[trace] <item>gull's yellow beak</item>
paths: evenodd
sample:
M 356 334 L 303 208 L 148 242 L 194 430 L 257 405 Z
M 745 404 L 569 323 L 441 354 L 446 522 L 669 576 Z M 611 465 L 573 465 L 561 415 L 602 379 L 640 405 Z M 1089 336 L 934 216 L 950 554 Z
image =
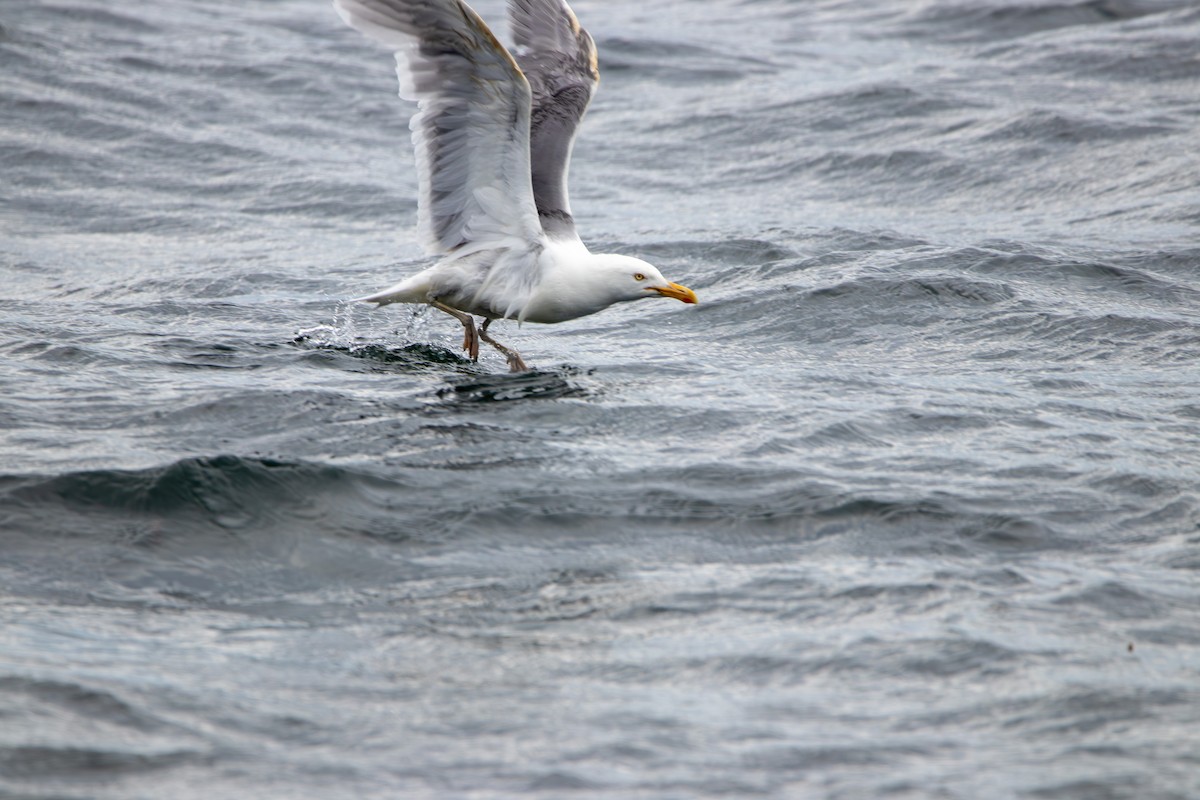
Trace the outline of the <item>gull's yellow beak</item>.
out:
M 676 299 L 688 304 L 698 304 L 698 299 L 695 293 L 690 289 L 684 286 L 674 283 L 669 283 L 667 287 L 651 287 L 651 290 L 656 291 L 662 296 Z

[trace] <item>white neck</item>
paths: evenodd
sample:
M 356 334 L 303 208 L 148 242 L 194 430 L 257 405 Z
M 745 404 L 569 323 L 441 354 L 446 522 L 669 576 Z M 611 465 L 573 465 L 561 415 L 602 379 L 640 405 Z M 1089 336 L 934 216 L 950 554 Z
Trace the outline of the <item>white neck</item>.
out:
M 614 292 L 607 267 L 615 257 L 608 254 L 593 254 L 577 239 L 572 241 L 562 240 L 548 240 L 540 258 L 541 280 L 522 318 L 531 322 L 553 323 L 572 319 L 597 312 L 625 298 Z

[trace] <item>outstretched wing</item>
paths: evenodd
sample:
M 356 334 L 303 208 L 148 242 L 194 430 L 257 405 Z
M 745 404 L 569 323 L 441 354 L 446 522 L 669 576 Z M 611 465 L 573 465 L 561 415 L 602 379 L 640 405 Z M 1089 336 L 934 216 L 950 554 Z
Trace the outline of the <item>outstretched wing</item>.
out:
M 334 0 L 334 6 L 343 20 L 367 36 L 395 48 L 401 97 L 418 101 L 418 111 L 410 120 L 419 178 L 419 231 L 426 250 L 435 255 L 501 246 L 532 246 L 541 236 L 530 178 L 531 87 L 512 57 L 474 11 L 461 0 Z
M 557 238 L 577 238 L 568 198 L 568 174 L 570 157 L 578 126 L 590 102 L 599 79 L 595 45 L 590 35 L 580 25 L 565 0 L 509 0 L 508 4 L 518 62 L 531 87 L 533 104 L 530 135 L 532 187 L 539 217 L 547 235 Z

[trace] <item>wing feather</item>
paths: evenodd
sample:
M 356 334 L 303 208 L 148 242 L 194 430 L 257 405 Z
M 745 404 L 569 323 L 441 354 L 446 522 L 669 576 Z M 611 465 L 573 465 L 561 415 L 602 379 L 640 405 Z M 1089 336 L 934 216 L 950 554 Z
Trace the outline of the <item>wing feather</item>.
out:
M 590 35 L 582 28 L 565 0 L 509 0 L 508 4 L 518 62 L 531 87 L 532 103 L 530 140 L 532 189 L 542 227 L 548 236 L 578 239 L 570 209 L 568 190 L 569 163 L 578 127 L 595 91 L 599 78 L 595 45 Z
M 418 226 L 424 247 L 432 254 L 474 251 L 497 247 L 534 247 L 541 235 L 531 183 L 530 146 L 531 88 L 519 66 L 474 11 L 461 0 L 334 0 L 334 6 L 343 20 L 367 36 L 395 48 L 401 96 L 419 103 L 410 122 L 420 184 Z

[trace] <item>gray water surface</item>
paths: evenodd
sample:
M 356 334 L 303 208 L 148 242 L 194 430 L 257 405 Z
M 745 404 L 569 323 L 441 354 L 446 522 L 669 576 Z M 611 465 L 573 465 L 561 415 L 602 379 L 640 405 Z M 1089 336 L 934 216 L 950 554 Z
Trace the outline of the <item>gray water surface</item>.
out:
M 322 0 L 131 2 L 4 0 L 0 17 L 0 798 L 245 798 L 1197 798 L 1200 787 L 1200 10 L 1175 2 L 936 2 L 733 0 L 573 3 L 600 48 L 603 81 L 574 154 L 571 199 L 592 249 L 641 255 L 699 293 L 701 306 L 639 302 L 560 326 L 495 326 L 535 369 L 509 376 L 498 353 L 464 361 L 459 324 L 440 313 L 348 303 L 428 264 L 415 242 L 415 172 L 389 55 L 345 28 Z M 476 6 L 503 31 L 502 2 Z

